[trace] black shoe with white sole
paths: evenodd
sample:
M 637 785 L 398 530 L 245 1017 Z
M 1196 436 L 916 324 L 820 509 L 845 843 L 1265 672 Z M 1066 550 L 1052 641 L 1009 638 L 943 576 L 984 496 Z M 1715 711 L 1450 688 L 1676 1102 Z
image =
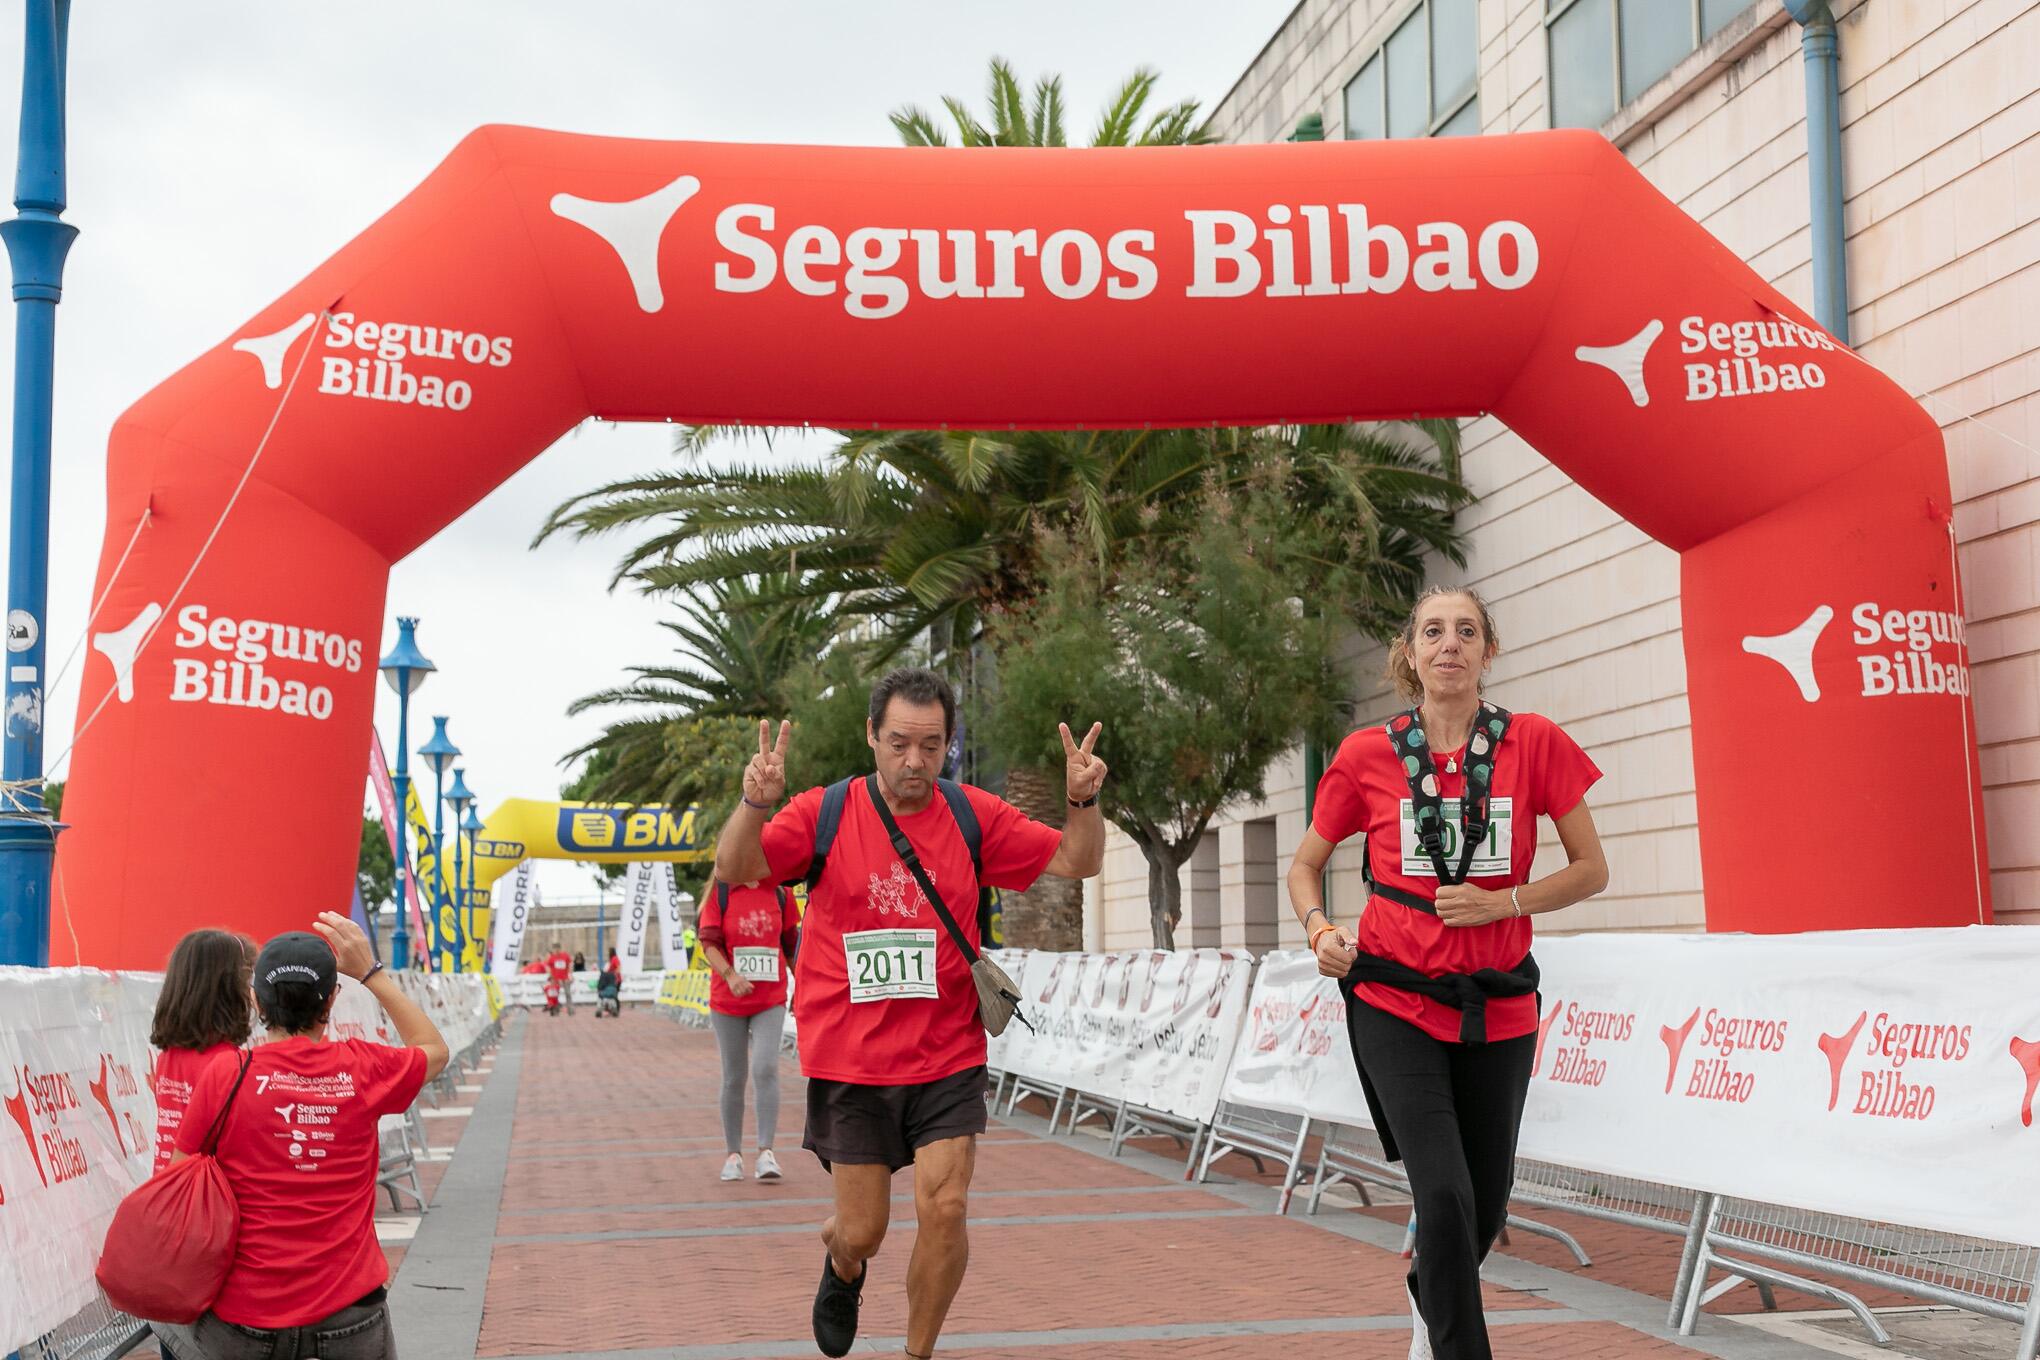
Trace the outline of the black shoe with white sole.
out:
M 830 1257 L 825 1253 L 824 1270 L 813 1307 L 812 1324 L 815 1341 L 823 1355 L 839 1358 L 848 1354 L 856 1339 L 862 1286 L 868 1273 L 868 1266 L 855 1283 L 846 1283 L 835 1274 Z

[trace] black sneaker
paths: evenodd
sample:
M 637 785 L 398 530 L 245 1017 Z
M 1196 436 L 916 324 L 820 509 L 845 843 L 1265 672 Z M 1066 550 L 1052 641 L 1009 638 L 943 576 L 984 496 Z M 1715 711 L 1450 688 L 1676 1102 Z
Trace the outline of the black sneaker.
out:
M 821 1353 L 831 1357 L 847 1356 L 856 1340 L 862 1286 L 869 1267 L 854 1284 L 844 1282 L 834 1273 L 830 1257 L 825 1253 L 824 1270 L 813 1307 L 812 1322 L 814 1338 Z

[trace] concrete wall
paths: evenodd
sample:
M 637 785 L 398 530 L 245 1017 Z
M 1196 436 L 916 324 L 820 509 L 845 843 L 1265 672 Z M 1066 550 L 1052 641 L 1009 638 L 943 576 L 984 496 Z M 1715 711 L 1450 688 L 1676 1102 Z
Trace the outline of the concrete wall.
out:
M 1846 0 L 1838 4 L 1852 337 L 1859 351 L 1920 399 L 1945 430 L 1954 487 L 1997 920 L 2040 925 L 2040 396 L 2040 8 L 2030 0 Z M 1491 687 L 1505 707 L 1547 713 L 1586 746 L 1607 775 L 1590 798 L 1611 861 L 1608 893 L 1538 923 L 1541 930 L 1702 928 L 1704 920 L 1675 556 L 1614 515 L 1490 417 L 1465 425 L 1467 476 L 1481 499 L 1461 516 L 1471 551 L 1463 572 L 1445 563 L 1437 578 L 1475 584 L 1494 606 L 1504 648 Z M 1803 69 L 1797 29 L 1774 0 L 1762 0 L 1602 128 L 1657 186 L 1796 302 L 1812 310 Z M 1333 138 L 1343 135 L 1343 85 L 1413 7 L 1412 0 L 1303 0 L 1215 111 L 1214 124 L 1228 141 L 1275 141 L 1315 111 Z M 1278 893 L 1278 941 L 1302 945 L 1279 884 L 1303 829 L 1300 757 L 1274 771 L 1264 803 L 1230 810 L 1217 830 L 1221 940 L 1260 947 L 1267 893 Z M 1546 127 L 1544 0 L 1480 0 L 1480 115 L 1488 133 Z M 1092 907 L 1103 914 L 1088 933 L 1106 948 L 1146 944 L 1144 860 L 1116 835 Z M 1376 649 L 1355 649 L 1354 689 L 1363 722 L 1392 711 Z M 1332 863 L 1333 906 L 1348 920 L 1359 903 L 1358 854 L 1343 847 Z M 1547 827 L 1536 875 L 1564 862 Z

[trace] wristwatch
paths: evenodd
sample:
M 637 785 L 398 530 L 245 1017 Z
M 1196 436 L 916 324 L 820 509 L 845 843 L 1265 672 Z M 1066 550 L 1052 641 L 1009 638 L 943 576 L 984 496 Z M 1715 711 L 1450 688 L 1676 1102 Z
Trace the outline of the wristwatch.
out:
M 1096 793 L 1089 798 L 1081 801 L 1065 796 L 1069 806 L 1073 808 L 1084 808 L 1096 805 L 1100 799 Z

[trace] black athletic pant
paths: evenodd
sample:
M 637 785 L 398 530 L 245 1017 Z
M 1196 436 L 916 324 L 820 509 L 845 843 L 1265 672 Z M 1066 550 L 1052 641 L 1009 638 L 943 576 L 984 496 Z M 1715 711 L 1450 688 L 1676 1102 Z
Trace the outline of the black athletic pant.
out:
M 1535 1047 L 1535 1034 L 1484 1045 L 1438 1041 L 1411 1024 L 1355 999 L 1347 1009 L 1353 1047 L 1373 1084 L 1403 1159 L 1413 1194 L 1416 1219 L 1416 1253 L 1409 1280 L 1428 1328 L 1436 1360 L 1492 1360 L 1480 1297 L 1479 1267 L 1505 1222 L 1517 1139 Z

